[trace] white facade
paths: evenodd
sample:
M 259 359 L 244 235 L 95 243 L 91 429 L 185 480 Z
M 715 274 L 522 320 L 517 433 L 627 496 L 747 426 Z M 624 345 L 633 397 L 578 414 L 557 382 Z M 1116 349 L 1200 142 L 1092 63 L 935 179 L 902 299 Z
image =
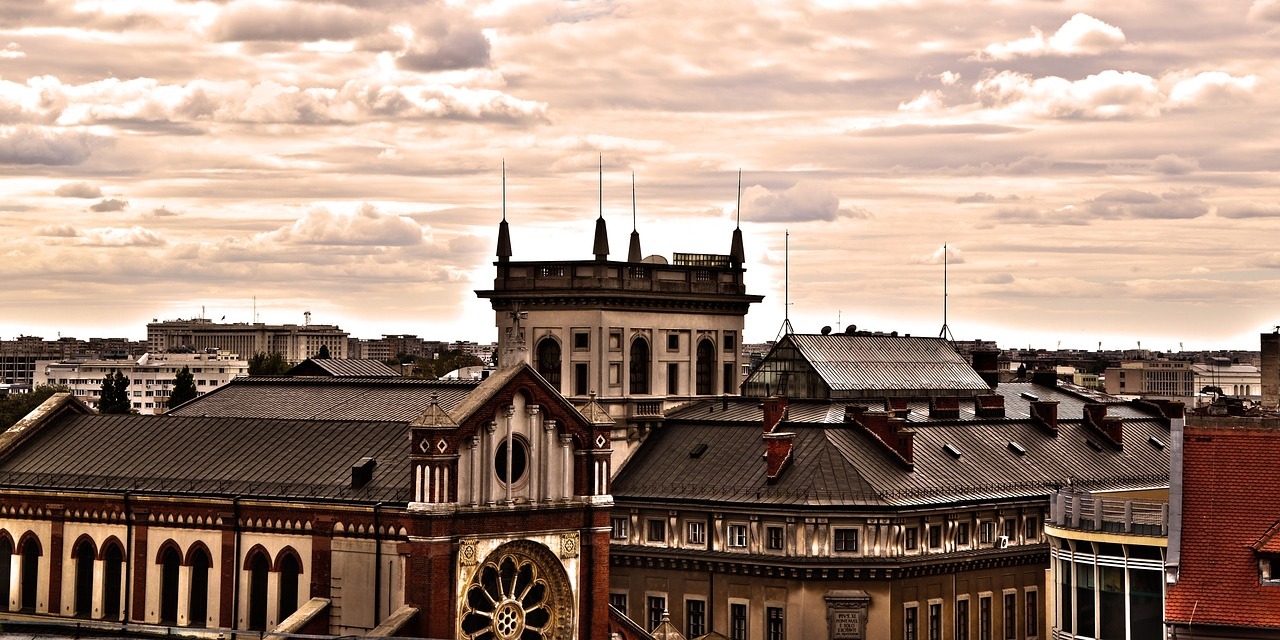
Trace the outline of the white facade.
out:
M 137 360 L 99 360 L 37 361 L 34 385 L 48 384 L 65 386 L 79 399 L 95 409 L 99 403 L 103 378 L 118 369 L 129 379 L 128 391 L 133 410 L 140 414 L 151 415 L 165 413 L 175 377 L 184 367 L 188 367 L 193 375 L 198 396 L 211 391 L 237 377 L 248 375 L 248 363 L 237 354 L 220 351 L 209 353 L 169 353 L 145 354 Z

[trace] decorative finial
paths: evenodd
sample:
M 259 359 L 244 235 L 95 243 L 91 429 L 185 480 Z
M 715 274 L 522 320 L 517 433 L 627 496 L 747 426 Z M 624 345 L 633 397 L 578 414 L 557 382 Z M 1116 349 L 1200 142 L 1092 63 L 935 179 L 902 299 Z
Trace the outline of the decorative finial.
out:
M 745 252 L 742 234 L 740 227 L 741 199 L 742 188 L 741 187 L 741 169 L 739 169 L 738 178 L 736 225 L 732 235 L 730 258 L 731 265 L 736 268 L 740 268 L 745 261 Z
M 640 244 L 640 239 L 636 223 L 636 204 L 635 181 L 635 174 L 633 170 L 632 177 L 633 222 L 633 230 L 631 234 L 628 255 L 628 262 L 642 262 L 642 254 Z
M 609 252 L 608 240 L 605 220 L 603 217 L 603 183 L 602 154 L 599 155 L 599 216 L 596 223 L 593 251 L 596 260 L 601 261 L 607 260 Z
M 512 249 L 508 222 L 506 219 L 506 191 L 505 168 L 505 159 L 503 159 L 501 172 L 502 178 L 502 219 L 500 222 L 496 253 L 499 263 L 506 263 L 512 255 Z

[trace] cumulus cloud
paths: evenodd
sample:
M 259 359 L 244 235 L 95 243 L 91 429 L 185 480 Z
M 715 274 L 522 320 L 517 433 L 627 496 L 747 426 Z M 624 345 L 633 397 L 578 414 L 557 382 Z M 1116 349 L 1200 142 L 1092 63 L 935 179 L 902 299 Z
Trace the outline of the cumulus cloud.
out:
M 441 34 L 422 38 L 398 58 L 398 67 L 412 70 L 428 72 L 487 67 L 490 63 L 490 41 L 478 28 L 451 28 Z
M 1164 154 L 1156 157 L 1152 163 L 1152 168 L 1158 172 L 1168 175 L 1181 175 L 1200 170 L 1199 164 L 1197 160 L 1193 158 L 1183 158 L 1174 154 Z
M 82 234 L 83 244 L 90 246 L 107 247 L 148 247 L 161 246 L 165 244 L 164 240 L 157 234 L 142 227 L 135 226 L 128 228 L 120 228 L 112 227 L 89 229 Z
M 15 42 L 10 42 L 2 49 L 0 49 L 0 59 L 15 59 L 25 57 L 25 52 L 21 51 L 20 47 Z
M 1183 73 L 1171 74 L 1159 79 L 1137 72 L 1108 70 L 1074 81 L 1055 76 L 1035 77 L 1029 74 L 1006 70 L 986 76 L 973 85 L 972 92 L 982 107 L 1003 110 L 1022 116 L 1055 119 L 1087 119 L 1098 120 L 1155 117 L 1168 110 L 1193 108 L 1249 100 L 1257 86 L 1257 77 L 1252 75 L 1237 77 L 1216 70 L 1190 75 Z
M 240 1 L 223 8 L 205 34 L 217 41 L 274 41 L 307 42 L 323 40 L 349 40 L 369 33 L 384 26 L 376 16 L 340 6 L 291 2 Z
M 1247 16 L 1249 20 L 1256 21 L 1280 22 L 1280 0 L 1255 0 L 1249 10 Z
M 59 197 L 66 198 L 95 199 L 102 197 L 102 192 L 100 188 L 84 182 L 74 182 L 61 185 L 55 189 L 54 194 Z
M 158 207 L 144 213 L 142 217 L 153 218 L 175 217 L 180 215 L 180 213 L 169 209 L 165 207 Z
M 763 186 L 755 185 L 744 190 L 742 208 L 743 219 L 756 222 L 784 222 L 829 221 L 842 217 L 871 218 L 870 212 L 856 208 L 841 208 L 839 198 L 824 184 L 801 180 L 783 192 L 772 192 Z
M 94 148 L 102 143 L 103 139 L 88 133 L 76 130 L 65 131 L 24 125 L 9 127 L 0 126 L 0 164 L 67 166 L 80 164 L 89 158 Z
M 1084 203 L 1084 209 L 1089 215 L 1104 219 L 1183 219 L 1199 217 L 1208 213 L 1209 206 L 1193 194 L 1169 193 L 1158 195 L 1134 189 L 1119 189 L 1106 192 Z
M 975 57 L 986 60 L 1005 60 L 1022 57 L 1095 55 L 1122 48 L 1127 41 L 1121 29 L 1086 14 L 1076 13 L 1051 36 L 1046 37 L 1039 28 L 1033 27 L 1031 36 L 1017 40 L 989 45 Z
M 918 256 L 912 262 L 916 264 L 935 265 L 940 265 L 944 263 L 944 259 L 949 264 L 962 264 L 966 262 L 965 258 L 957 247 L 947 245 L 938 248 L 931 253 Z
M 1169 92 L 1169 102 L 1172 107 L 1193 107 L 1206 105 L 1239 103 L 1249 99 L 1257 86 L 1257 77 L 1253 75 L 1237 77 L 1221 71 L 1206 71 L 1177 81 Z
M 75 228 L 68 224 L 52 225 L 38 227 L 35 231 L 36 235 L 47 237 L 59 237 L 68 238 L 79 237 L 79 233 Z
M 319 208 L 309 211 L 291 225 L 269 234 L 270 239 L 281 243 L 301 245 L 361 246 L 396 246 L 400 247 L 423 244 L 424 240 L 424 228 L 408 217 L 391 215 L 379 211 L 371 205 L 365 203 L 357 211 L 350 213 L 335 213 Z
M 122 199 L 105 199 L 89 207 L 89 210 L 97 213 L 121 211 L 128 207 L 128 202 Z
M 988 193 L 982 192 L 977 192 L 968 196 L 961 196 L 956 198 L 955 202 L 960 204 L 969 203 L 974 203 L 991 202 L 995 200 L 994 196 Z
M 1280 217 L 1280 204 L 1268 203 L 1238 203 L 1218 206 L 1215 213 L 1220 217 L 1236 219 Z

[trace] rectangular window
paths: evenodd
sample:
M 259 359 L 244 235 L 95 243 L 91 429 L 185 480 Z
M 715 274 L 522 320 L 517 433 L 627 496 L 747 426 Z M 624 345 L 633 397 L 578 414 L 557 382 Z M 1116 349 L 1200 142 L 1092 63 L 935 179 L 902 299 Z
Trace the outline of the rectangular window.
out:
M 722 378 L 723 392 L 727 394 L 731 394 L 737 392 L 737 378 L 735 375 L 735 365 L 731 362 L 725 362 L 723 365 L 723 374 Z
M 575 350 L 589 350 L 590 346 L 590 333 L 587 331 L 574 331 L 572 335 L 572 348 Z
M 747 640 L 747 604 L 743 603 L 730 603 L 730 636 L 731 640 Z
M 959 546 L 967 546 L 969 543 L 969 522 L 958 522 L 956 532 L 956 544 Z
M 744 548 L 747 546 L 747 526 L 744 524 L 729 524 L 727 528 L 727 543 L 729 547 Z
M 609 380 L 611 385 L 621 385 L 621 363 L 609 363 Z
M 651 519 L 647 521 L 647 538 L 649 542 L 665 542 L 666 524 L 665 520 Z
M 691 639 L 706 634 L 706 601 L 690 599 L 685 601 L 686 633 L 687 638 Z
M 785 640 L 785 625 L 783 608 L 779 607 L 766 607 L 766 640 Z
M 706 523 L 703 521 L 689 521 L 687 525 L 686 543 L 693 545 L 706 545 Z
M 610 351 L 622 351 L 622 335 L 620 331 L 611 331 L 609 335 L 609 345 Z
M 678 395 L 680 392 L 679 367 L 679 363 L 668 363 L 667 368 L 667 391 L 669 395 Z
M 1030 638 L 1038 636 L 1038 624 L 1039 620 L 1038 611 L 1038 592 L 1034 590 L 1027 590 L 1025 593 L 1025 618 L 1026 636 Z
M 575 395 L 584 396 L 588 394 L 589 385 L 588 384 L 588 363 L 574 363 L 574 391 Z
M 1016 538 L 1016 520 L 1012 518 L 1007 518 L 1003 520 L 1002 535 L 1012 540 Z
M 984 595 L 980 597 L 979 616 L 979 640 L 992 640 L 992 622 L 991 599 L 990 595 Z
M 667 350 L 672 352 L 679 351 L 680 347 L 680 343 L 679 334 L 675 332 L 672 332 L 667 334 Z
M 647 629 L 650 631 L 654 630 L 662 621 L 662 617 L 666 612 L 666 599 L 665 595 L 649 595 L 647 598 L 647 616 L 648 624 Z
M 627 612 L 627 593 L 609 593 L 609 604 L 621 613 L 625 615 Z
M 904 629 L 904 640 L 918 640 L 918 607 L 914 604 L 910 604 L 905 606 Z
M 939 602 L 931 602 L 928 607 L 928 636 L 929 640 L 942 640 L 942 604 Z
M 736 332 L 726 331 L 724 334 L 723 344 L 725 352 L 733 352 L 736 347 Z
M 993 521 L 985 521 L 980 523 L 979 528 L 979 542 L 982 544 L 988 544 L 992 543 L 994 536 L 994 532 L 995 526 Z
M 628 519 L 624 517 L 613 517 L 611 520 L 611 532 L 610 536 L 612 540 L 627 540 L 628 536 Z
M 849 528 L 838 528 L 833 531 L 835 536 L 834 543 L 835 551 L 840 552 L 858 552 L 858 530 Z
M 969 601 L 966 597 L 965 599 L 957 600 L 955 615 L 956 631 L 955 636 L 956 640 L 969 640 L 970 633 Z
M 766 528 L 766 536 L 767 548 L 770 550 L 782 550 L 784 543 L 784 531 L 783 527 L 777 526 L 770 526 Z
M 1039 533 L 1038 526 L 1038 518 L 1034 516 L 1028 516 L 1025 523 L 1024 532 L 1026 541 L 1029 542 L 1035 541 L 1038 537 Z
M 1016 619 L 1016 593 L 1010 592 L 1004 594 L 1004 636 L 1005 640 L 1014 640 L 1016 637 L 1017 626 Z
M 942 527 L 937 525 L 932 525 L 928 527 L 928 544 L 931 549 L 937 549 L 941 547 L 941 537 Z
M 909 551 L 918 549 L 918 531 L 916 527 L 910 527 L 905 529 L 904 540 L 904 548 Z

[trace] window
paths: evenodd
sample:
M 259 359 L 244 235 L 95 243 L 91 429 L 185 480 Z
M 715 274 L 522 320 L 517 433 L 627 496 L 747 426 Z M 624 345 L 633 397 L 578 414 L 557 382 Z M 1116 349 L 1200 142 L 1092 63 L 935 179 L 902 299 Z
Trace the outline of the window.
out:
M 1006 592 L 1004 595 L 1004 605 L 1003 609 L 1004 619 L 1004 638 L 1007 640 L 1015 640 L 1017 629 L 1016 616 L 1017 611 L 1016 598 L 1016 592 Z
M 706 604 L 705 600 L 687 599 L 685 603 L 686 637 L 690 639 L 706 634 Z
M 942 640 L 942 606 L 941 602 L 930 602 L 928 608 L 928 640 Z
M 995 526 L 993 521 L 985 521 L 980 523 L 979 528 L 979 542 L 982 544 L 988 544 L 992 543 L 994 536 L 994 532 Z
M 914 602 L 905 606 L 904 625 L 904 640 L 918 640 L 918 607 Z
M 714 387 L 714 366 L 716 357 L 713 345 L 710 340 L 704 340 L 699 341 L 696 356 L 696 374 L 695 379 L 696 387 L 695 391 L 697 395 L 712 395 Z
M 561 390 L 561 350 L 560 345 L 554 338 L 546 337 L 539 342 L 536 351 L 536 358 L 537 372 L 558 391 Z
M 768 550 L 782 550 L 784 543 L 784 529 L 779 526 L 770 526 L 766 528 L 766 541 Z
M 647 521 L 647 538 L 649 542 L 665 542 L 666 522 L 663 520 L 651 519 Z
M 785 636 L 785 624 L 783 607 L 766 607 L 766 640 L 784 640 Z
M 628 519 L 624 517 L 613 517 L 611 520 L 611 532 L 610 537 L 614 540 L 627 540 L 628 536 Z
M 667 392 L 670 396 L 679 394 L 680 390 L 679 367 L 679 363 L 667 363 Z
M 735 371 L 735 366 L 733 362 L 725 362 L 723 365 L 723 373 L 722 378 L 723 392 L 730 395 L 736 391 L 735 384 L 736 380 Z
M 609 347 L 610 351 L 621 351 L 622 347 L 622 335 L 621 331 L 614 330 L 609 333 Z
M 1003 520 L 1002 535 L 1012 540 L 1016 538 L 1016 520 L 1012 518 L 1007 518 Z
M 918 549 L 918 529 L 915 527 L 909 527 L 905 529 L 904 536 L 904 548 L 909 551 Z
M 590 347 L 590 335 L 588 331 L 574 331 L 572 335 L 572 345 L 574 350 L 588 350 Z
M 588 394 L 589 385 L 588 384 L 588 363 L 574 363 L 574 395 L 584 396 Z
M 627 602 L 628 598 L 626 593 L 615 593 L 609 593 L 609 604 L 621 613 L 625 615 L 627 612 Z
M 1036 540 L 1038 537 L 1038 518 L 1035 516 L 1027 516 L 1025 523 L 1024 532 L 1026 541 L 1030 542 Z
M 650 631 L 654 630 L 662 621 L 663 616 L 666 612 L 666 595 L 649 595 L 647 598 L 647 614 L 648 624 L 647 629 Z
M 966 598 L 957 600 L 956 604 L 955 617 L 956 629 L 955 636 L 956 640 L 969 640 L 970 634 L 969 600 Z
M 725 331 L 723 339 L 723 347 L 725 352 L 734 352 L 736 345 L 736 332 L 730 331 Z
M 928 528 L 928 544 L 931 549 L 936 549 L 941 547 L 941 537 L 942 527 L 938 525 L 930 525 Z
M 679 334 L 675 332 L 672 332 L 667 334 L 667 351 L 679 351 L 680 343 Z
M 747 604 L 743 603 L 730 603 L 730 636 L 731 640 L 747 640 Z
M 1038 624 L 1039 620 L 1038 611 L 1038 592 L 1033 589 L 1028 589 L 1025 593 L 1025 618 L 1026 636 L 1030 638 L 1038 636 Z
M 858 530 L 849 528 L 838 528 L 834 530 L 835 539 L 833 544 L 836 552 L 858 552 Z
M 958 522 L 956 532 L 956 544 L 960 546 L 967 546 L 969 543 L 969 522 Z
M 686 543 L 694 545 L 706 545 L 706 525 L 704 521 L 687 521 L 687 528 Z
M 727 543 L 729 547 L 745 548 L 747 545 L 747 526 L 744 524 L 729 524 L 727 530 L 728 534 L 727 539 Z
M 632 342 L 630 353 L 629 385 L 630 393 L 645 395 L 650 394 L 650 354 L 648 342 L 640 337 Z
M 621 363 L 609 363 L 609 381 L 611 385 L 621 385 Z
M 992 624 L 991 599 L 990 595 L 982 595 L 980 598 L 979 615 L 979 640 L 992 640 Z
M 528 446 L 522 437 L 517 436 L 510 438 L 510 448 L 507 441 L 503 441 L 497 448 L 494 459 L 495 471 L 500 482 L 505 485 L 518 483 L 524 478 L 528 465 Z

